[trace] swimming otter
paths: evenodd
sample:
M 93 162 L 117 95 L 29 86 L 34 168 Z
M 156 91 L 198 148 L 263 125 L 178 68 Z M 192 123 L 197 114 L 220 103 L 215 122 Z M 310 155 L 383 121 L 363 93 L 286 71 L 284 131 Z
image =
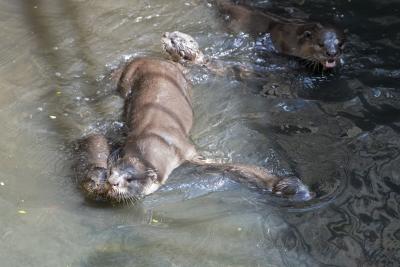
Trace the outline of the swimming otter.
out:
M 161 40 L 162 46 L 162 50 L 169 55 L 172 60 L 179 63 L 183 65 L 190 65 L 190 64 L 203 66 L 208 70 L 217 75 L 222 75 L 231 74 L 235 75 L 239 73 L 244 76 L 245 73 L 252 73 L 252 70 L 250 70 L 244 66 L 229 66 L 222 64 L 224 62 L 212 60 L 208 57 L 201 51 L 197 42 L 193 37 L 187 34 L 177 31 L 172 32 L 165 32 L 162 36 Z M 186 73 L 188 69 L 182 69 Z
M 199 65 L 205 64 L 209 61 L 204 55 L 200 49 L 198 44 L 196 40 L 191 36 L 187 34 L 177 31 L 172 32 L 165 32 L 162 36 L 161 40 L 162 46 L 162 50 L 166 52 L 170 55 L 172 60 L 181 63 L 190 62 L 196 64 L 201 64 Z
M 130 62 L 120 74 L 118 86 L 119 92 L 125 99 L 125 117 L 128 128 L 126 141 L 122 149 L 121 157 L 109 166 L 110 174 L 102 188 L 98 190 L 99 194 L 116 201 L 123 201 L 134 200 L 154 192 L 166 182 L 172 171 L 183 163 L 188 162 L 220 170 L 224 175 L 237 181 L 249 183 L 278 195 L 299 200 L 309 200 L 312 196 L 307 187 L 297 177 L 279 177 L 260 167 L 240 164 L 216 164 L 204 159 L 198 154 L 194 146 L 189 140 L 189 134 L 193 121 L 193 115 L 191 97 L 191 85 L 186 79 L 178 63 L 159 59 L 145 58 L 139 58 Z M 97 152 L 107 154 L 107 150 L 98 150 Z M 102 167 L 104 162 L 100 162 Z
M 314 64 L 319 63 L 326 69 L 330 69 L 336 67 L 340 61 L 341 56 L 345 45 L 345 37 L 343 32 L 331 26 L 324 26 L 317 22 L 308 21 L 301 19 L 292 19 L 286 18 L 267 12 L 258 11 L 246 6 L 234 4 L 228 0 L 215 0 L 216 5 L 220 12 L 224 15 L 228 23 L 229 28 L 236 32 L 240 31 L 247 32 L 255 36 L 261 34 L 269 33 L 275 48 L 280 53 L 297 57 L 313 62 Z

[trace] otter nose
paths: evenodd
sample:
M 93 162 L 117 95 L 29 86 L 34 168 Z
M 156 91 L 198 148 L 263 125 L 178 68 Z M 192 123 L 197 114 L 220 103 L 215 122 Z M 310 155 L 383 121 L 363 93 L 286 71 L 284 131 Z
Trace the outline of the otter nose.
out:
M 337 55 L 338 54 L 337 51 L 326 51 L 326 55 L 330 57 L 333 57 Z
M 108 179 L 108 183 L 113 187 L 118 187 L 120 186 L 122 181 L 121 181 L 120 177 L 117 176 L 119 175 L 112 174 Z

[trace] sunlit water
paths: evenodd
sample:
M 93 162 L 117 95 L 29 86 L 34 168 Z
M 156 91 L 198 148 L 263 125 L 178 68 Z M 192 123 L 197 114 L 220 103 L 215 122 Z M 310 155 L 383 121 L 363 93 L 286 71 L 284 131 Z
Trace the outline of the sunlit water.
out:
M 257 7 L 283 9 L 277 5 L 300 8 L 292 14 L 331 22 L 349 30 L 349 44 L 344 66 L 334 74 L 312 74 L 292 59 L 274 54 L 265 38 L 255 42 L 245 34 L 229 34 L 214 9 L 203 1 L 144 1 L 1 0 L 0 5 L 0 90 L 0 120 L 2 124 L 0 139 L 0 266 L 400 266 L 400 192 L 399 153 L 400 109 L 399 66 L 400 32 L 399 1 L 262 1 L 252 2 Z M 164 31 L 180 30 L 195 37 L 208 55 L 226 65 L 246 65 L 258 71 L 257 77 L 239 79 L 233 76 L 218 77 L 200 69 L 193 69 L 195 123 L 191 138 L 205 155 L 223 160 L 263 165 L 281 174 L 296 173 L 318 194 L 316 201 L 303 204 L 289 203 L 227 180 L 219 175 L 186 165 L 175 171 L 165 187 L 134 207 L 108 205 L 87 201 L 79 189 L 74 166 L 76 160 L 75 141 L 92 132 L 117 132 L 123 124 L 120 117 L 122 102 L 113 90 L 110 74 L 118 65 L 136 56 L 166 57 L 161 53 L 160 36 Z

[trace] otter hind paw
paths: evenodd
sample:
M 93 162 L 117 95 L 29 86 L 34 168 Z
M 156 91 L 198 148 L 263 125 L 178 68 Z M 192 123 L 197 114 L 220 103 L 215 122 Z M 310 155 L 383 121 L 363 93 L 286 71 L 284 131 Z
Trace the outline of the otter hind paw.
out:
M 303 182 L 299 179 L 295 177 L 290 177 L 288 178 L 284 178 L 274 185 L 273 189 L 273 193 L 277 195 L 280 195 L 296 201 L 307 201 L 313 198 L 315 196 L 314 195 Z

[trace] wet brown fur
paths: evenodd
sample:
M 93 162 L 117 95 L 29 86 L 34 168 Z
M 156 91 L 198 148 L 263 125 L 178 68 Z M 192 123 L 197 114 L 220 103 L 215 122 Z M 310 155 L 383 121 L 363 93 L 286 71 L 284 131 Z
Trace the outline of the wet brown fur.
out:
M 110 153 L 110 148 L 107 139 L 102 135 L 98 134 L 94 134 L 87 137 L 83 142 L 84 147 L 82 150 L 86 152 L 85 156 L 87 163 L 87 172 L 83 181 L 82 185 L 85 190 L 91 195 L 95 196 L 104 193 L 104 186 L 107 180 L 108 160 Z
M 171 61 L 148 58 L 138 58 L 127 64 L 123 71 L 118 73 L 119 80 L 118 87 L 120 93 L 125 99 L 125 118 L 128 128 L 126 141 L 122 148 L 122 157 L 108 167 L 110 174 L 103 188 L 99 189 L 99 195 L 104 193 L 110 199 L 120 201 L 133 200 L 152 193 L 165 183 L 172 171 L 186 161 L 209 168 L 217 169 L 226 176 L 237 181 L 248 183 L 260 188 L 269 190 L 276 194 L 290 197 L 299 194 L 303 200 L 308 200 L 311 196 L 308 190 L 298 178 L 287 178 L 275 176 L 265 169 L 257 166 L 240 164 L 221 164 L 202 159 L 189 139 L 189 134 L 192 127 L 193 117 L 191 94 L 191 85 L 186 79 L 179 65 Z M 93 165 L 103 168 L 105 162 L 97 160 L 96 153 L 101 156 L 109 154 L 103 139 L 93 139 L 89 144 L 90 157 Z
M 237 5 L 228 0 L 216 0 L 215 2 L 219 10 L 225 17 L 228 23 L 228 27 L 235 32 L 247 32 L 254 36 L 262 34 L 269 33 L 273 43 L 278 52 L 285 54 L 320 63 L 324 65 L 327 60 L 333 60 L 337 61 L 342 51 L 345 40 L 344 33 L 336 28 L 328 26 L 324 26 L 319 23 L 293 18 L 285 18 L 269 12 L 262 12 L 243 5 Z M 335 44 L 328 40 L 326 33 L 333 33 L 337 38 L 339 43 Z M 335 50 L 336 54 L 331 56 L 326 55 L 327 51 L 332 51 Z M 326 42 L 330 42 L 329 47 L 322 46 Z
M 193 121 L 193 116 L 191 98 L 191 86 L 177 65 L 173 62 L 156 59 L 143 58 L 135 60 L 128 65 L 122 75 L 119 84 L 119 91 L 126 100 L 126 121 L 130 130 L 127 137 L 127 141 L 123 149 L 125 157 L 138 156 L 150 164 L 158 172 L 160 184 L 164 182 L 172 170 L 186 160 L 191 160 L 197 153 L 188 138 Z

